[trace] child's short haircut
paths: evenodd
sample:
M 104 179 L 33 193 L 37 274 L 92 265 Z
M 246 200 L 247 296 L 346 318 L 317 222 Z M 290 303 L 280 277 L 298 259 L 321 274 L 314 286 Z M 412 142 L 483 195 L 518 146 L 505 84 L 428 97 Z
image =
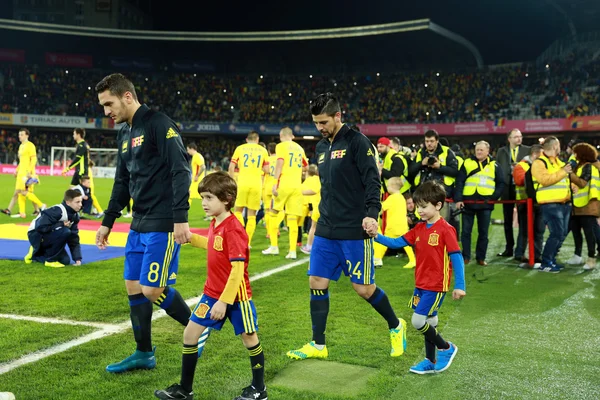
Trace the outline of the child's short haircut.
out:
M 81 176 L 81 181 L 89 180 L 90 178 L 89 176 L 85 175 L 83 176 Z
M 444 187 L 441 183 L 434 181 L 427 181 L 418 186 L 417 190 L 413 193 L 413 199 L 414 203 L 418 206 L 423 206 L 429 203 L 433 204 L 435 206 L 438 202 L 442 202 L 442 208 L 446 198 L 446 191 Z
M 233 178 L 230 177 L 228 173 L 221 171 L 207 175 L 200 183 L 198 189 L 198 193 L 208 192 L 215 196 L 226 205 L 226 210 L 229 211 L 234 207 L 237 195 L 237 185 Z
M 408 191 L 406 191 L 403 195 L 405 199 L 406 200 L 413 199 L 413 194 Z
M 65 202 L 69 202 L 78 197 L 82 197 L 82 193 L 80 191 L 73 189 L 67 189 L 64 195 L 64 200 Z
M 310 164 L 308 167 L 308 168 L 307 172 L 309 176 L 314 176 L 318 175 L 318 168 L 316 164 Z
M 402 186 L 402 182 L 400 178 L 398 177 L 393 177 L 388 180 L 386 185 L 388 188 L 389 189 L 393 188 L 399 191 Z

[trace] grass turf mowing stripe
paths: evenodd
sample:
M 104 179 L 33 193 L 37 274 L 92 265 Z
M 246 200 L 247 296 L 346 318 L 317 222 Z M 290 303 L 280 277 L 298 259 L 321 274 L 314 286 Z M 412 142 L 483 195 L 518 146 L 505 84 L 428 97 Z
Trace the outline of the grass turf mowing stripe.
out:
M 57 324 L 70 325 L 78 325 L 98 328 L 101 329 L 109 329 L 117 327 L 119 325 L 113 324 L 109 324 L 92 322 L 84 321 L 76 321 L 65 319 L 38 317 L 27 316 L 10 314 L 0 314 L 0 318 L 29 321 L 41 323 Z
M 29 354 L 11 362 L 0 365 L 0 375 L 8 372 L 16 368 L 65 351 L 85 343 L 119 333 L 129 329 L 131 325 L 130 320 L 122 323 L 114 325 L 108 324 L 97 324 L 100 325 L 106 325 L 99 330 L 70 341 L 36 352 Z M 308 257 L 296 261 L 255 275 L 250 278 L 250 281 L 256 281 L 272 275 L 306 263 L 310 260 Z M 152 319 L 155 320 L 165 316 L 166 312 L 162 309 L 153 313 Z M 185 301 L 190 305 L 197 303 L 201 297 L 194 297 Z

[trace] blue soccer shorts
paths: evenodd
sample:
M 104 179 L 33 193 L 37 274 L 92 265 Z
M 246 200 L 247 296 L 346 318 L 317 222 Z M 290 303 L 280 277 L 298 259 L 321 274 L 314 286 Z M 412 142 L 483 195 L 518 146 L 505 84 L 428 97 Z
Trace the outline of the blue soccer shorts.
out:
M 226 319 L 229 319 L 234 329 L 236 335 L 243 333 L 251 334 L 258 331 L 258 320 L 255 305 L 251 299 L 246 301 L 236 302 L 232 305 L 227 305 L 227 310 L 225 316 L 222 320 L 214 320 L 210 319 L 210 312 L 213 306 L 218 300 L 203 294 L 197 305 L 195 306 L 189 320 L 200 325 L 218 330 L 222 328 Z
M 374 254 L 373 247 L 373 239 L 355 240 L 336 240 L 315 236 L 310 256 L 308 275 L 325 278 L 330 280 L 337 281 L 343 272 L 353 283 L 366 285 L 375 283 L 375 273 L 373 259 Z
M 445 292 L 439 292 L 431 291 L 415 288 L 413 295 L 409 302 L 409 307 L 415 310 L 415 313 L 421 315 L 429 317 L 436 316 L 442 304 L 446 294 Z
M 173 232 L 156 232 L 140 233 L 130 229 L 125 249 L 125 258 L 124 279 L 127 280 L 139 281 L 141 285 L 153 287 L 163 287 L 174 284 L 177 276 L 180 245 L 174 242 Z

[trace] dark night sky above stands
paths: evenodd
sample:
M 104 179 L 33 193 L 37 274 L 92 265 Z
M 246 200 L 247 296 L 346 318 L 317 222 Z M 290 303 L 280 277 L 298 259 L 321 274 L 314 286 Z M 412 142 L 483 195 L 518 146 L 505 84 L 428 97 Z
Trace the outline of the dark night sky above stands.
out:
M 151 7 L 156 29 L 163 30 L 225 31 L 292 30 L 328 28 L 384 23 L 424 18 L 428 18 L 440 25 L 464 36 L 478 47 L 486 64 L 533 60 L 555 40 L 570 34 L 565 18 L 551 3 L 561 8 L 572 20 L 578 32 L 597 30 L 595 23 L 600 17 L 600 0 L 439 0 L 421 1 L 379 0 L 285 1 L 205 1 L 169 0 L 169 7 L 162 6 L 163 1 L 153 0 Z

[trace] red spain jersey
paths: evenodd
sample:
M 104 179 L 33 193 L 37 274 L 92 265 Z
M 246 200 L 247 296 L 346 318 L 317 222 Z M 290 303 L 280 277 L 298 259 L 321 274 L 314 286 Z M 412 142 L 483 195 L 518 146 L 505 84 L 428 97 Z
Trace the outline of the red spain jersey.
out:
M 460 252 L 460 248 L 457 241 L 455 229 L 446 221 L 442 217 L 429 228 L 425 222 L 420 222 L 416 226 L 403 236 L 407 243 L 413 246 L 416 255 L 415 286 L 420 289 L 438 292 L 447 292 L 449 288 L 451 276 L 451 270 L 449 254 Z
M 233 214 L 228 217 L 215 228 L 215 218 L 211 221 L 208 234 L 208 266 L 207 279 L 204 288 L 204 294 L 216 299 L 219 299 L 227 283 L 232 267 L 230 262 L 237 261 L 244 261 L 244 276 L 236 297 L 236 301 L 245 301 L 251 299 L 252 295 L 248 274 L 249 251 L 248 242 L 248 237 L 244 228 L 236 217 Z

